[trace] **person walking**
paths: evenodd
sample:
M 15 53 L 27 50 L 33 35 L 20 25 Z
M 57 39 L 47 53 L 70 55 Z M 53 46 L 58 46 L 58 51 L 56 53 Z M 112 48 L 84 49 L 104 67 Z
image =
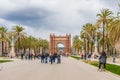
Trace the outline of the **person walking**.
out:
M 21 60 L 23 60 L 24 56 L 23 52 L 21 52 Z
M 48 59 L 49 55 L 48 53 L 45 53 L 45 63 L 48 63 Z
M 103 64 L 105 70 L 106 68 L 106 63 L 107 57 L 105 52 L 103 51 L 100 56 L 99 59 L 99 63 L 98 70 L 101 70 L 99 69 L 103 70 L 101 69 Z
M 53 55 L 53 62 L 55 63 L 57 56 L 58 53 L 56 51 Z
M 53 54 L 50 54 L 49 58 L 50 56 L 50 62 L 52 65 L 53 61 Z
M 115 63 L 115 62 L 116 57 L 114 53 L 113 55 L 113 63 Z
M 57 62 L 58 64 L 61 63 L 61 55 L 59 53 L 57 56 Z
M 41 63 L 44 63 L 45 54 L 43 52 L 41 55 Z

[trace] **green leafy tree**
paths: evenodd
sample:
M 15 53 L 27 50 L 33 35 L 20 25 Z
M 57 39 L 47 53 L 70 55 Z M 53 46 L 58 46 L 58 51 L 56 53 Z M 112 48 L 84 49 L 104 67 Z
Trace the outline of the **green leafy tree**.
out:
M 0 39 L 2 42 L 2 53 L 3 55 L 6 51 L 7 53 L 6 49 L 5 47 L 4 49 L 4 44 L 7 40 L 6 39 L 5 32 L 6 34 L 7 30 L 5 27 L 0 27 L 0 35 L 1 35 Z M 3 50 L 5 49 L 5 51 Z
M 106 28 L 105 30 L 106 26 L 104 25 L 107 25 L 112 19 L 113 18 L 112 15 L 113 14 L 112 11 L 111 11 L 108 9 L 103 9 L 102 8 L 101 13 L 97 14 L 98 18 L 99 16 L 98 23 L 101 25 L 102 22 L 103 32 L 103 42 L 102 46 L 103 45 L 102 49 L 104 52 L 104 36 L 105 32 Z
M 17 43 L 17 51 L 19 54 L 20 45 L 20 41 L 23 37 L 24 39 L 24 37 L 26 33 L 23 32 L 24 30 L 23 26 L 17 25 L 13 27 L 13 29 L 15 32 L 15 36 L 19 38 L 18 39 L 16 43 Z

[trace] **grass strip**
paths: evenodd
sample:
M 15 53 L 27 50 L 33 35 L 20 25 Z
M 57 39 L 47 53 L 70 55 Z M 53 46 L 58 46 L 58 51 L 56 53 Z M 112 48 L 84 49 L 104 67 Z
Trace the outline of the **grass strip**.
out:
M 0 63 L 11 62 L 14 60 L 0 60 Z
M 119 65 L 111 64 L 107 63 L 106 66 L 106 70 L 115 74 L 116 74 L 120 76 L 120 66 Z M 98 67 L 99 63 L 98 61 L 94 61 L 86 60 L 81 60 L 84 62 L 94 66 Z M 71 55 L 72 58 L 79 60 L 80 58 L 80 56 Z
M 77 59 L 78 60 L 82 58 L 80 56 L 72 55 L 71 56 L 71 57 Z
M 106 66 L 106 70 L 116 74 L 120 76 L 120 66 L 119 65 L 111 64 L 107 63 Z M 83 60 L 84 62 L 92 65 L 98 67 L 99 63 L 98 61 L 93 61 Z

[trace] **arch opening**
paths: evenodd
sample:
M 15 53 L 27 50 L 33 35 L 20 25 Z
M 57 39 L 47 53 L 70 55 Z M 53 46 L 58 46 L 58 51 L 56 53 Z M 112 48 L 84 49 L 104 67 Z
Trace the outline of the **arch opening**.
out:
M 58 43 L 57 46 L 61 54 L 62 53 L 63 53 L 65 48 L 64 44 L 60 43 Z

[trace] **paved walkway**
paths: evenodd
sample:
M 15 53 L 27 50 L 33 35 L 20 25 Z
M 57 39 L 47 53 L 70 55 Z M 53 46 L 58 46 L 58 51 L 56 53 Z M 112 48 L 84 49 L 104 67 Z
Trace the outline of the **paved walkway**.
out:
M 12 62 L 0 64 L 3 68 L 0 72 L 0 80 L 120 80 L 120 77 L 117 76 L 107 72 L 101 72 L 97 71 L 97 68 L 93 66 L 89 65 L 77 60 L 70 58 L 62 58 L 62 62 L 61 64 L 57 64 L 55 63 L 51 65 L 50 63 L 46 64 L 41 64 L 39 60 L 28 61 L 22 60 L 24 61 L 19 60 Z

